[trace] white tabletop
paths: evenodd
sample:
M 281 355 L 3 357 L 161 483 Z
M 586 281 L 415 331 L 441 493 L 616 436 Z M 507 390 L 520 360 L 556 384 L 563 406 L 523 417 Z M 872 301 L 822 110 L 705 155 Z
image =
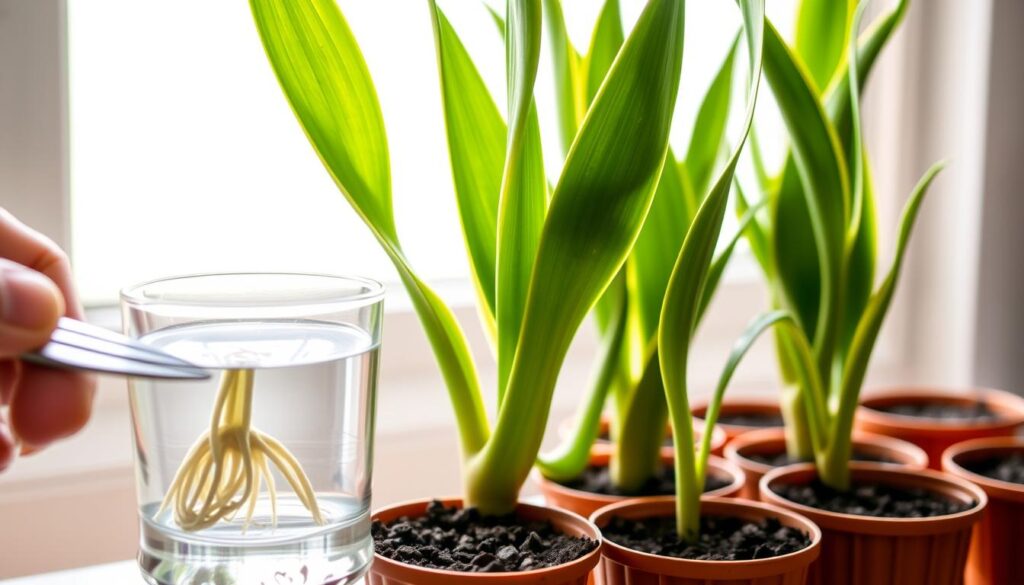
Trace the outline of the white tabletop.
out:
M 7 580 L 0 580 L 0 585 L 121 585 L 144 584 L 135 560 L 107 564 Z M 355 585 L 361 585 L 361 581 Z

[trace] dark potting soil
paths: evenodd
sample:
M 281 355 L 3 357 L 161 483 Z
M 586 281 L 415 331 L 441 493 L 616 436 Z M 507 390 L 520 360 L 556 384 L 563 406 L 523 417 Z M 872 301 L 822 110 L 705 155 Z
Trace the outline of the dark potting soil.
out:
M 1006 457 L 994 457 L 966 462 L 962 465 L 972 472 L 1001 481 L 1020 484 L 1024 484 L 1024 453 L 1016 452 Z
M 387 558 L 419 567 L 466 572 L 513 572 L 540 569 L 567 563 L 582 557 L 597 548 L 597 542 L 588 538 L 569 536 L 558 532 L 550 522 L 522 521 L 514 515 L 502 516 L 483 516 L 475 509 L 449 508 L 437 501 L 429 503 L 425 515 L 418 517 L 403 517 L 388 523 L 373 521 L 371 529 L 376 553 Z
M 784 421 L 780 413 L 749 412 L 751 413 L 720 414 L 718 418 L 718 423 L 728 425 L 763 428 L 780 427 L 784 426 Z
M 975 421 L 989 421 L 998 419 L 999 415 L 990 409 L 985 401 L 977 401 L 967 405 L 955 403 L 918 401 L 898 403 L 885 406 L 871 407 L 872 409 L 891 414 L 911 417 L 932 419 L 952 422 Z
M 810 538 L 803 532 L 783 525 L 775 518 L 767 518 L 757 523 L 729 517 L 702 517 L 699 539 L 693 543 L 680 542 L 678 536 L 674 517 L 634 519 L 613 518 L 606 527 L 602 528 L 602 533 L 607 540 L 637 551 L 669 557 L 698 560 L 729 561 L 760 559 L 784 555 L 800 550 L 810 545 Z
M 650 479 L 636 492 L 626 492 L 617 488 L 612 481 L 609 466 L 589 466 L 579 478 L 561 484 L 567 487 L 595 494 L 615 496 L 647 496 L 670 495 L 675 494 L 675 486 L 674 469 L 667 465 L 662 467 L 660 474 Z M 707 473 L 704 486 L 704 493 L 728 486 L 732 482 Z
M 771 487 L 775 493 L 793 502 L 827 511 L 848 514 L 877 517 L 904 518 L 917 518 L 941 516 L 955 514 L 972 508 L 977 502 L 966 503 L 949 498 L 921 489 L 906 489 L 883 485 L 867 484 L 854 484 L 849 491 L 837 491 L 816 480 L 810 484 L 798 485 L 778 485 Z
M 801 459 L 791 457 L 785 452 L 774 454 L 770 454 L 756 453 L 747 455 L 743 455 L 743 457 L 755 462 L 774 467 L 779 467 L 791 464 L 812 462 L 812 459 Z M 853 451 L 852 460 L 866 462 L 891 463 L 897 463 L 897 461 L 889 458 L 857 451 Z

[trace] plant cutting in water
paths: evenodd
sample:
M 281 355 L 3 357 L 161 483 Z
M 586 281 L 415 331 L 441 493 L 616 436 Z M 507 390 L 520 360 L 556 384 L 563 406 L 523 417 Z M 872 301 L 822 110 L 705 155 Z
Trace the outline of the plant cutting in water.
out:
M 715 165 L 726 147 L 725 132 L 730 107 L 735 56 L 742 45 L 736 40 L 701 102 L 686 155 L 678 160 L 671 146 L 647 220 L 621 272 L 595 306 L 594 319 L 602 341 L 592 383 L 578 411 L 572 432 L 562 444 L 539 458 L 538 467 L 547 478 L 562 482 L 575 479 L 585 470 L 606 403 L 611 413 L 609 435 L 613 449 L 609 478 L 619 493 L 636 493 L 661 470 L 660 449 L 664 441 L 668 415 L 658 358 L 657 335 L 661 309 L 671 271 L 686 234 L 714 178 Z M 579 55 L 568 38 L 560 0 L 544 1 L 552 40 L 556 89 L 563 142 L 567 148 L 611 61 L 623 41 L 619 0 L 606 0 L 595 25 L 587 54 Z M 749 210 L 736 233 L 711 264 L 696 319 L 697 324 L 711 300 L 742 231 L 754 216 Z
M 666 156 L 668 136 L 680 79 L 684 9 L 682 0 L 651 0 L 608 68 L 573 138 L 558 180 L 551 189 L 544 169 L 539 126 L 533 97 L 542 33 L 541 0 L 509 0 L 505 14 L 508 108 L 505 121 L 459 37 L 436 1 L 427 2 L 434 32 L 455 193 L 485 330 L 493 341 L 498 367 L 498 412 L 492 426 L 484 408 L 480 383 L 465 336 L 450 310 L 413 269 L 400 244 L 393 213 L 388 149 L 381 110 L 370 74 L 357 43 L 342 14 L 332 0 L 251 0 L 251 6 L 268 58 L 304 131 L 337 185 L 394 263 L 423 325 L 444 378 L 454 410 L 463 455 L 464 503 L 490 515 L 511 512 L 539 451 L 558 374 L 575 331 L 624 264 L 651 205 Z
M 874 285 L 876 253 L 876 205 L 867 154 L 861 139 L 860 89 L 879 54 L 908 9 L 904 0 L 857 38 L 864 4 L 855 11 L 853 1 L 835 2 L 803 1 L 798 20 L 795 48 L 791 48 L 772 25 L 766 26 L 764 70 L 789 133 L 792 151 L 776 178 L 764 170 L 756 141 L 752 144 L 760 185 L 768 200 L 767 212 L 759 215 L 746 232 L 754 253 L 764 271 L 775 306 L 787 312 L 776 332 L 776 349 L 784 386 L 782 408 L 786 419 L 788 451 L 792 458 L 814 461 L 822 481 L 835 489 L 848 488 L 853 419 L 869 358 L 895 290 L 909 237 L 926 190 L 942 166 L 933 166 L 917 184 L 903 211 L 892 265 L 877 289 Z M 740 193 L 741 212 L 745 202 Z
M 222 521 L 231 521 L 241 509 L 245 509 L 243 531 L 250 525 L 263 483 L 267 486 L 272 514 L 272 524 L 276 524 L 276 487 L 270 464 L 274 465 L 285 478 L 302 504 L 309 510 L 316 525 L 324 524 L 311 484 L 297 459 L 279 441 L 251 427 L 254 372 L 251 368 L 226 371 L 222 377 L 213 412 L 210 431 L 199 438 L 184 459 L 161 505 L 161 511 L 172 505 L 176 524 L 185 531 L 196 531 L 208 528 Z

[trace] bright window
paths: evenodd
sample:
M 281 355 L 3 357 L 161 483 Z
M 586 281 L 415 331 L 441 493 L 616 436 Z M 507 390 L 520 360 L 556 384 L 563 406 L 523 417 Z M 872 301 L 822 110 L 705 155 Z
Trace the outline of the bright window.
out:
M 111 304 L 120 286 L 175 273 L 251 270 L 289 270 L 363 274 L 387 281 L 395 280 L 393 269 L 325 172 L 294 119 L 268 65 L 245 1 L 181 0 L 172 4 L 131 0 L 70 0 L 68 9 L 72 222 L 72 246 L 80 285 L 87 303 Z M 454 200 L 444 134 L 430 20 L 425 0 L 342 0 L 341 5 L 362 46 L 378 89 L 388 130 L 397 223 L 414 266 L 429 280 L 467 279 L 468 271 Z M 739 13 L 732 2 L 697 0 L 689 2 L 683 84 L 672 142 L 682 153 L 698 103 L 740 25 Z M 497 30 L 480 2 L 456 0 L 443 3 L 504 110 L 504 56 Z M 545 52 L 537 82 L 549 173 L 556 179 L 559 166 L 549 55 Z M 586 47 L 601 2 L 564 1 L 570 32 L 577 47 Z M 771 0 L 770 11 L 780 25 L 789 24 L 795 0 Z M 637 0 L 622 0 L 625 25 L 631 26 L 643 3 Z

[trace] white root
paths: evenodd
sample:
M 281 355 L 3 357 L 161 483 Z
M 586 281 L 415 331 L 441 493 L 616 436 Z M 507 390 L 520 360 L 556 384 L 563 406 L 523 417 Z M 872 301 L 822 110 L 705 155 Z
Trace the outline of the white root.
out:
M 229 370 L 222 378 L 213 412 L 210 431 L 201 436 L 185 457 L 161 505 L 160 512 L 173 506 L 175 521 L 182 530 L 191 531 L 206 529 L 222 521 L 232 522 L 240 509 L 246 508 L 242 531 L 250 527 L 263 482 L 267 487 L 271 508 L 272 525 L 277 523 L 277 491 L 270 463 L 274 464 L 318 525 L 325 524 L 312 485 L 298 461 L 281 442 L 251 427 L 251 416 L 254 372 L 250 370 Z

